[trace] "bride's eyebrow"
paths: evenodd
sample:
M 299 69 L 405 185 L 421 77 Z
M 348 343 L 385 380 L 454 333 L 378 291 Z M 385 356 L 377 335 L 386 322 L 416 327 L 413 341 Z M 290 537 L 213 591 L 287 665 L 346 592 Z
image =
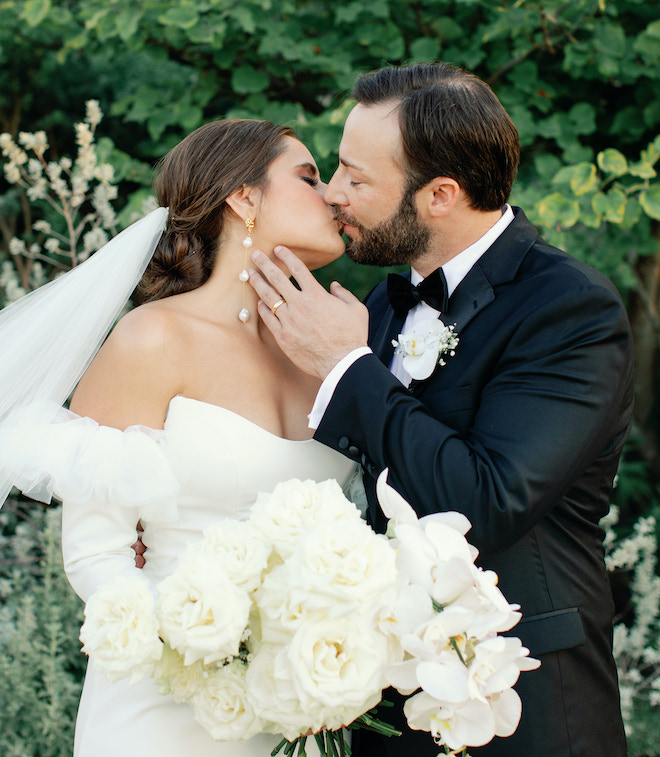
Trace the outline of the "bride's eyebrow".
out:
M 307 169 L 311 171 L 312 175 L 316 176 L 319 173 L 317 168 L 314 164 L 307 162 L 306 163 L 302 163 L 297 166 L 297 168 L 303 168 Z

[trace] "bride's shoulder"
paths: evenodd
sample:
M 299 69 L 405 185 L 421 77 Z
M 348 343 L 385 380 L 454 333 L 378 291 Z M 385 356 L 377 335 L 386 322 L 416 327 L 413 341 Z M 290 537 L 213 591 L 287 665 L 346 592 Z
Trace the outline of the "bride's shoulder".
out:
M 102 424 L 122 428 L 138 424 L 161 429 L 170 399 L 182 390 L 183 372 L 181 356 L 185 341 L 176 312 L 157 302 L 143 305 L 129 312 L 117 324 L 101 348 L 78 385 L 71 404 L 72 411 L 80 415 L 90 416 Z
M 136 307 L 121 318 L 108 338 L 107 343 L 112 348 L 129 353 L 136 350 L 141 354 L 160 350 L 182 336 L 181 318 L 175 309 L 162 301 L 156 301 Z

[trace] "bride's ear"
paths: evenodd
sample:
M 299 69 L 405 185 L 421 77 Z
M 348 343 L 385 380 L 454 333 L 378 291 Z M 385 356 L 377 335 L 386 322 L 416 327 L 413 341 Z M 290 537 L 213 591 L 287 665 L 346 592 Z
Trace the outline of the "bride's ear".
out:
M 244 221 L 249 218 L 255 218 L 258 205 L 261 193 L 259 189 L 244 184 L 242 187 L 234 192 L 226 198 L 227 205 Z

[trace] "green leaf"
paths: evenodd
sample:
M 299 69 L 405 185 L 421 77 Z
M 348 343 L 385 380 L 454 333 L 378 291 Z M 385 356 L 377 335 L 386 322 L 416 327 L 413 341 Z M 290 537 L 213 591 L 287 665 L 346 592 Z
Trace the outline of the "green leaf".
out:
M 174 26 L 185 30 L 193 27 L 199 21 L 199 16 L 196 8 L 188 6 L 170 8 L 167 12 L 158 17 L 159 22 L 166 26 Z
M 597 193 L 592 200 L 592 206 L 595 212 L 601 216 L 607 221 L 619 224 L 623 222 L 625 214 L 626 198 L 625 194 L 621 190 L 613 189 L 606 193 Z
M 410 56 L 409 58 L 411 62 L 431 62 L 437 60 L 440 47 L 438 40 L 426 37 L 422 37 L 412 42 L 410 46 Z
M 540 153 L 534 157 L 534 167 L 536 172 L 543 181 L 548 181 L 561 169 L 561 162 L 558 157 L 549 153 Z
M 226 23 L 220 21 L 213 23 L 202 21 L 194 27 L 188 33 L 188 38 L 192 43 L 208 44 L 215 43 L 216 47 L 220 44 L 225 35 L 226 29 Z
M 140 19 L 142 16 L 142 9 L 139 5 L 124 9 L 117 17 L 116 22 L 117 29 L 121 39 L 126 43 L 137 31 Z
M 361 13 L 363 9 L 361 3 L 352 3 L 348 4 L 338 4 L 335 14 L 336 23 L 342 23 L 342 22 L 351 24 L 355 22 L 357 18 Z
M 34 27 L 38 25 L 43 20 L 50 10 L 51 4 L 51 0 L 27 0 L 24 7 L 23 17 L 27 22 L 29 26 Z
M 597 155 L 597 161 L 598 165 L 603 172 L 617 177 L 624 175 L 627 171 L 628 165 L 625 156 L 619 151 L 613 148 L 608 148 Z
M 574 125 L 574 131 L 578 134 L 593 134 L 596 130 L 596 113 L 594 108 L 590 103 L 581 102 L 573 106 L 570 110 L 568 115 L 571 121 Z
M 234 92 L 241 94 L 255 93 L 264 91 L 267 87 L 269 83 L 269 77 L 265 72 L 260 71 L 249 65 L 237 67 L 233 72 L 231 81 Z
M 647 35 L 660 39 L 660 19 L 652 22 L 648 25 L 645 31 Z
M 516 127 L 521 145 L 525 146 L 533 144 L 536 134 L 536 121 L 531 111 L 523 105 L 518 104 L 513 106 L 508 109 L 510 116 Z
M 628 170 L 631 175 L 646 179 L 654 178 L 657 174 L 651 163 L 647 161 L 641 160 L 628 166 Z
M 580 209 L 578 203 L 574 200 L 565 197 L 561 194 L 556 192 L 542 199 L 537 206 L 537 210 L 542 223 L 550 229 L 555 229 L 559 227 L 568 228 L 574 225 L 580 219 Z
M 639 197 L 640 204 L 646 214 L 652 218 L 660 221 L 660 185 L 655 185 L 648 190 L 641 193 Z
M 249 8 L 242 5 L 238 5 L 230 10 L 230 14 L 238 23 L 242 29 L 244 31 L 248 34 L 254 34 L 256 30 L 256 23 L 252 12 Z
M 560 170 L 553 179 L 553 183 L 557 184 L 564 183 L 569 183 L 572 190 L 576 196 L 583 195 L 595 189 L 597 185 L 597 175 L 596 166 L 591 163 L 582 162 L 575 165 L 565 167 Z
M 639 201 L 634 197 L 629 197 L 625 209 L 625 217 L 621 224 L 621 227 L 627 229 L 634 228 L 641 216 L 642 210 Z
M 313 136 L 313 144 L 316 152 L 320 158 L 326 158 L 338 149 L 339 142 L 341 138 L 341 129 L 337 128 L 327 128 L 327 127 L 316 131 Z

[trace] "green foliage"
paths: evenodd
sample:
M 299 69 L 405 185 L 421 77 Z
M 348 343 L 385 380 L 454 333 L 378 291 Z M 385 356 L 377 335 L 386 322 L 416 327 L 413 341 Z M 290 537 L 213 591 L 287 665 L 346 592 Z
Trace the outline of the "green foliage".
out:
M 34 503 L 26 505 L 10 499 L 5 506 L 0 523 L 0 690 L 0 709 L 3 714 L 3 724 L 0 730 L 0 754 L 10 757 L 68 757 L 72 754 L 73 730 L 85 664 L 78 640 L 79 628 L 82 622 L 82 605 L 69 586 L 63 571 L 60 544 L 60 508 L 42 508 Z
M 581 222 L 590 228 L 597 229 L 604 223 L 611 223 L 630 230 L 639 223 L 642 213 L 655 220 L 660 220 L 660 184 L 655 166 L 660 159 L 660 134 L 640 153 L 638 161 L 630 161 L 616 148 L 608 148 L 598 153 L 595 162 L 583 162 L 562 167 L 553 178 L 551 183 L 559 189 L 541 200 L 536 205 L 534 218 L 549 234 L 573 227 L 576 223 Z

